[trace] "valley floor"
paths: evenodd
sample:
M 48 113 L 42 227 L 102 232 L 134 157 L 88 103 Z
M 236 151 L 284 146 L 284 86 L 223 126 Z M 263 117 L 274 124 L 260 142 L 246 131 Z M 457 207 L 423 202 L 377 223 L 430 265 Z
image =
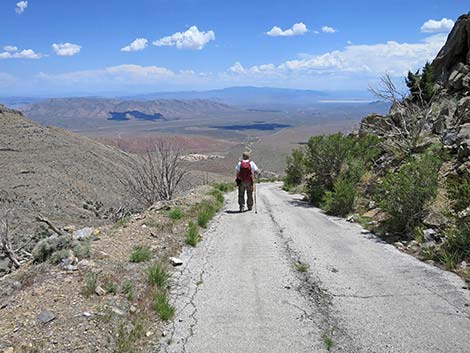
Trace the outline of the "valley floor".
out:
M 159 352 L 187 352 L 196 353 L 225 352 L 320 352 L 328 350 L 342 352 L 403 352 L 424 353 L 443 352 L 464 353 L 470 350 L 470 294 L 463 280 L 456 275 L 426 264 L 384 243 L 357 225 L 324 215 L 321 211 L 305 204 L 299 195 L 293 196 L 281 191 L 279 183 L 260 184 L 258 191 L 258 213 L 238 213 L 235 193 L 230 194 L 224 212 L 215 219 L 199 247 L 183 252 L 185 266 L 173 276 L 173 296 L 176 300 L 177 314 L 173 324 L 166 327 L 167 333 L 160 343 Z

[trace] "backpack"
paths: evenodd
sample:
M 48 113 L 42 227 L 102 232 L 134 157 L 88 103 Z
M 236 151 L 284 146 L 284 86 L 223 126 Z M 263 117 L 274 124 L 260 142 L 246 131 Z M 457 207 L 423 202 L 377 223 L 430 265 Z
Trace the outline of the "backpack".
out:
M 246 161 L 241 160 L 243 161 L 239 162 L 241 163 L 240 167 L 239 178 L 240 178 L 242 182 L 251 182 L 252 180 L 252 175 L 251 162 L 250 160 Z

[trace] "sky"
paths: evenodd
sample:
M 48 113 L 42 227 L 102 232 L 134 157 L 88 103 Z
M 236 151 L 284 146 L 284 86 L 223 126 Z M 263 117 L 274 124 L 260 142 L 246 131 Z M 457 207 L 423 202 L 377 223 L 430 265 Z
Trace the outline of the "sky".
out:
M 62 95 L 85 94 L 89 95 L 146 93 L 160 91 L 203 90 L 237 86 L 263 86 L 323 90 L 365 90 L 387 72 L 398 81 L 410 69 L 416 70 L 438 53 L 458 16 L 470 12 L 470 0 L 399 0 L 377 1 L 353 0 L 334 1 L 298 0 L 118 0 L 108 1 L 86 0 L 0 0 L 0 96 Z

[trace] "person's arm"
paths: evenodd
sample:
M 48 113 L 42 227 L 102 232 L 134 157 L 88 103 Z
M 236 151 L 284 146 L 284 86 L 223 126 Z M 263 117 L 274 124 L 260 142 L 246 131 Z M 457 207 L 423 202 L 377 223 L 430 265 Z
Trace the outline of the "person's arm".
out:
M 239 162 L 236 166 L 236 176 L 237 180 L 239 178 L 240 166 L 241 163 Z

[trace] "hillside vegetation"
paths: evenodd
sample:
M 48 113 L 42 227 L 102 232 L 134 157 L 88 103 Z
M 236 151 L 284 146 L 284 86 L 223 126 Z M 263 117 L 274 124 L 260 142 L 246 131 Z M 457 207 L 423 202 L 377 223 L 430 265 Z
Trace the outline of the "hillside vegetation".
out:
M 304 148 L 295 150 L 287 161 L 285 184 L 287 190 L 303 191 L 311 203 L 322 208 L 329 214 L 346 217 L 351 221 L 357 221 L 403 250 L 411 252 L 425 260 L 441 264 L 469 277 L 470 245 L 470 69 L 468 41 L 470 37 L 470 14 L 459 18 L 445 45 L 431 64 L 427 63 L 422 70 L 409 73 L 405 81 L 409 89 L 408 94 L 401 94 L 388 76 L 382 79 L 381 85 L 373 90 L 378 97 L 393 104 L 388 115 L 371 114 L 363 119 L 357 132 L 349 135 L 339 134 L 312 137 Z

